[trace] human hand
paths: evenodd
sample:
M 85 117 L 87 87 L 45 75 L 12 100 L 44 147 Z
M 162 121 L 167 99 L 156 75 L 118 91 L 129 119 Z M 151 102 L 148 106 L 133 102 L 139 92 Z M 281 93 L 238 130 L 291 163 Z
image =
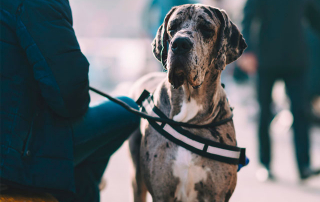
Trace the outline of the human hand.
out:
M 258 65 L 258 61 L 256 56 L 255 54 L 251 52 L 246 52 L 248 53 L 244 53 L 237 61 L 238 66 L 244 71 L 248 74 L 251 75 L 255 74 L 257 70 Z

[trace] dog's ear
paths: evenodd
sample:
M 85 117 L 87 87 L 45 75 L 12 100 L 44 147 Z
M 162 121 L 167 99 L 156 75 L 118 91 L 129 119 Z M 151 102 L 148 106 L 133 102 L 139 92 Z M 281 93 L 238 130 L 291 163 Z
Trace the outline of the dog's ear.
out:
M 218 34 L 217 43 L 216 48 L 217 54 L 215 58 L 215 67 L 218 69 L 223 70 L 226 65 L 238 59 L 241 55 L 247 46 L 247 45 L 242 35 L 236 25 L 232 22 L 231 21 L 225 11 L 216 8 L 210 7 L 210 9 L 216 16 L 220 21 L 221 25 L 220 26 L 220 30 Z
M 168 36 L 167 31 L 167 26 L 169 19 L 174 11 L 175 11 L 177 7 L 173 7 L 167 14 L 162 25 L 160 26 L 154 39 L 152 43 L 153 51 L 154 56 L 160 61 L 165 69 L 166 69 L 167 52 L 168 52 L 167 45 Z

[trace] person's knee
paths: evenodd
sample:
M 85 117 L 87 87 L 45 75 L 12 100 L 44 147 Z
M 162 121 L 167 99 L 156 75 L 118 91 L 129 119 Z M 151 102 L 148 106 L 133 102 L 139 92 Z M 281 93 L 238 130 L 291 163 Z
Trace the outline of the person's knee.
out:
M 136 103 L 133 99 L 130 98 L 125 96 L 120 96 L 122 97 L 117 97 L 118 99 L 124 102 L 130 106 L 131 107 L 137 110 L 139 109 L 138 105 Z
M 130 124 L 131 122 L 133 128 L 137 128 L 140 122 L 140 117 L 128 111 L 128 114 L 126 118 L 128 118 L 129 121 L 130 119 Z M 128 97 L 123 96 L 119 97 L 116 97 L 127 104 L 131 107 L 137 110 L 139 110 L 139 108 L 135 101 L 132 99 Z

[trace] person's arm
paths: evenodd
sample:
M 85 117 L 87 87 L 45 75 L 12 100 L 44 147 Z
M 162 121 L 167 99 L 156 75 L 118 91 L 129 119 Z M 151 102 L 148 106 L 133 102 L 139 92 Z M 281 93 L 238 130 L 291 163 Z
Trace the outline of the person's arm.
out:
M 238 59 L 237 63 L 240 68 L 248 74 L 253 74 L 255 73 L 258 66 L 258 62 L 256 54 L 255 55 L 252 41 L 251 34 L 251 27 L 253 23 L 254 20 L 258 18 L 261 11 L 261 0 L 247 0 L 243 10 L 243 15 L 244 15 L 242 23 L 242 33 L 245 40 L 248 46 L 242 56 Z
M 309 23 L 313 30 L 315 30 L 318 36 L 320 37 L 320 0 L 312 0 L 310 1 L 309 1 L 306 8 L 305 15 L 308 20 Z
M 65 117 L 76 117 L 85 113 L 88 107 L 90 101 L 89 92 L 88 70 L 89 64 L 85 56 L 82 54 L 72 26 L 72 19 L 70 7 L 68 1 L 61 0 L 51 1 L 44 1 L 37 0 L 33 1 L 25 1 L 21 6 L 18 23 L 18 31 L 17 35 L 24 50 L 33 69 L 34 77 L 38 83 L 42 96 L 53 111 L 60 116 Z
M 243 12 L 242 28 L 242 32 L 244 39 L 245 39 L 248 46 L 246 50 L 246 52 L 251 52 L 253 48 L 252 49 L 251 36 L 251 28 L 253 21 L 259 17 L 261 11 L 260 7 L 261 9 L 260 3 L 261 5 L 261 0 L 247 0 L 244 7 Z

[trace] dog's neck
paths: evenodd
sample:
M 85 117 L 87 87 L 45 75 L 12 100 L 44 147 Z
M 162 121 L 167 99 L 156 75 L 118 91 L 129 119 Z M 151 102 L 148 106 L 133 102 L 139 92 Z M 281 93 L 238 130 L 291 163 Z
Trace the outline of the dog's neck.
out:
M 176 121 L 182 122 L 186 122 L 196 124 L 208 124 L 214 121 L 218 121 L 227 117 L 231 115 L 230 109 L 228 108 L 228 104 L 226 100 L 226 96 L 220 82 L 220 72 L 214 71 L 207 73 L 204 81 L 202 85 L 195 90 L 187 81 L 181 87 L 177 89 L 173 89 L 173 87 L 168 87 L 168 91 L 169 97 L 171 104 L 171 109 L 169 117 Z

